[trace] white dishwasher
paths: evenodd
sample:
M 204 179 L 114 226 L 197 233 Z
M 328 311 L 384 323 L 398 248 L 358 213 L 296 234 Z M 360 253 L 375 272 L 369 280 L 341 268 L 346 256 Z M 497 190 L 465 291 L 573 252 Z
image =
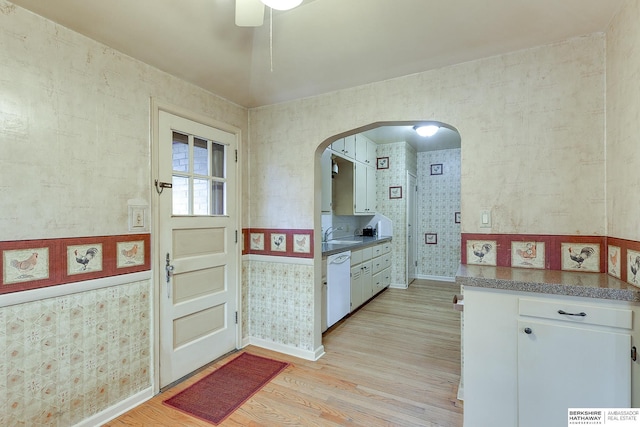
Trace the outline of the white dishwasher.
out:
M 327 257 L 327 327 L 330 327 L 349 313 L 350 309 L 351 283 L 350 273 L 351 263 L 350 264 L 351 254 L 350 250 L 336 254 Z

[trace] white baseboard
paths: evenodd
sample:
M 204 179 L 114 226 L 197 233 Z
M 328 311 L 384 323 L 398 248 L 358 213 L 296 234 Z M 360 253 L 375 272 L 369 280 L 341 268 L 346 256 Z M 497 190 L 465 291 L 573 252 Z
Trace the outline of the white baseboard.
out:
M 450 282 L 455 282 L 455 277 L 443 276 L 422 275 L 416 275 L 416 279 L 420 279 L 437 281 Z
M 408 289 L 408 286 L 405 284 L 395 283 L 391 283 L 393 284 L 390 284 L 389 288 L 398 289 Z
M 247 342 L 247 345 L 252 345 L 285 354 L 307 360 L 316 361 L 325 354 L 324 349 L 322 345 L 314 351 L 308 351 L 262 339 L 251 337 L 243 340 L 243 343 Z
M 75 427 L 93 427 L 102 425 L 114 419 L 150 399 L 153 397 L 153 388 L 150 387 L 142 391 L 86 419 L 75 425 Z

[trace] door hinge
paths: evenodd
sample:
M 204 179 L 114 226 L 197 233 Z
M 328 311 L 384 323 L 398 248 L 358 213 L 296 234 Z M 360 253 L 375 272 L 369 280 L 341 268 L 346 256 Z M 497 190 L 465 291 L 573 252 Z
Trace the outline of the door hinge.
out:
M 235 153 L 235 161 L 237 164 L 238 160 L 238 151 L 236 148 Z
M 238 243 L 238 230 L 235 230 L 235 243 Z
M 417 267 L 417 259 L 415 262 L 415 267 Z
M 236 310 L 235 315 L 235 323 L 238 324 L 238 313 Z
M 638 360 L 637 359 L 637 350 L 635 346 L 633 346 L 631 350 L 631 359 L 634 361 Z

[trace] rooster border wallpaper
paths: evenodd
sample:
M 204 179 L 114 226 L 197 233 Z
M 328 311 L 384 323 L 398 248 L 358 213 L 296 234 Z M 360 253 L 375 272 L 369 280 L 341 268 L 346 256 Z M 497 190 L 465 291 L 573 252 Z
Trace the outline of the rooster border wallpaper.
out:
M 313 258 L 314 254 L 313 248 L 314 242 L 312 229 L 279 229 L 251 228 L 242 230 L 243 255 L 249 255 L 247 254 L 285 257 L 292 258 Z M 264 245 L 266 241 L 269 245 Z
M 22 291 L 137 272 L 150 270 L 150 234 L 133 234 L 129 235 L 78 237 L 55 239 L 11 241 L 0 242 L 0 250 L 2 254 L 0 261 L 0 268 L 3 273 L 0 294 Z M 134 263 L 120 264 L 120 244 L 124 244 L 128 249 L 132 243 L 140 245 Z M 29 271 L 29 276 L 18 280 L 16 274 L 22 264 L 25 271 Z M 76 264 L 86 263 L 87 268 L 77 272 Z M 35 259 L 30 259 L 36 253 Z

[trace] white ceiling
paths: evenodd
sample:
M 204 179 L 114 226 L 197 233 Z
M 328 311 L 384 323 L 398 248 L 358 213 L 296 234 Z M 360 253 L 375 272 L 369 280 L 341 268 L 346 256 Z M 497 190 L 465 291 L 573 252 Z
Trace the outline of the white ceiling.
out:
M 319 94 L 414 73 L 604 30 L 624 0 L 305 0 L 298 8 L 285 12 L 274 12 L 273 29 L 273 72 L 270 67 L 269 8 L 263 27 L 239 28 L 234 25 L 235 0 L 11 0 L 16 4 L 245 107 L 256 107 Z

